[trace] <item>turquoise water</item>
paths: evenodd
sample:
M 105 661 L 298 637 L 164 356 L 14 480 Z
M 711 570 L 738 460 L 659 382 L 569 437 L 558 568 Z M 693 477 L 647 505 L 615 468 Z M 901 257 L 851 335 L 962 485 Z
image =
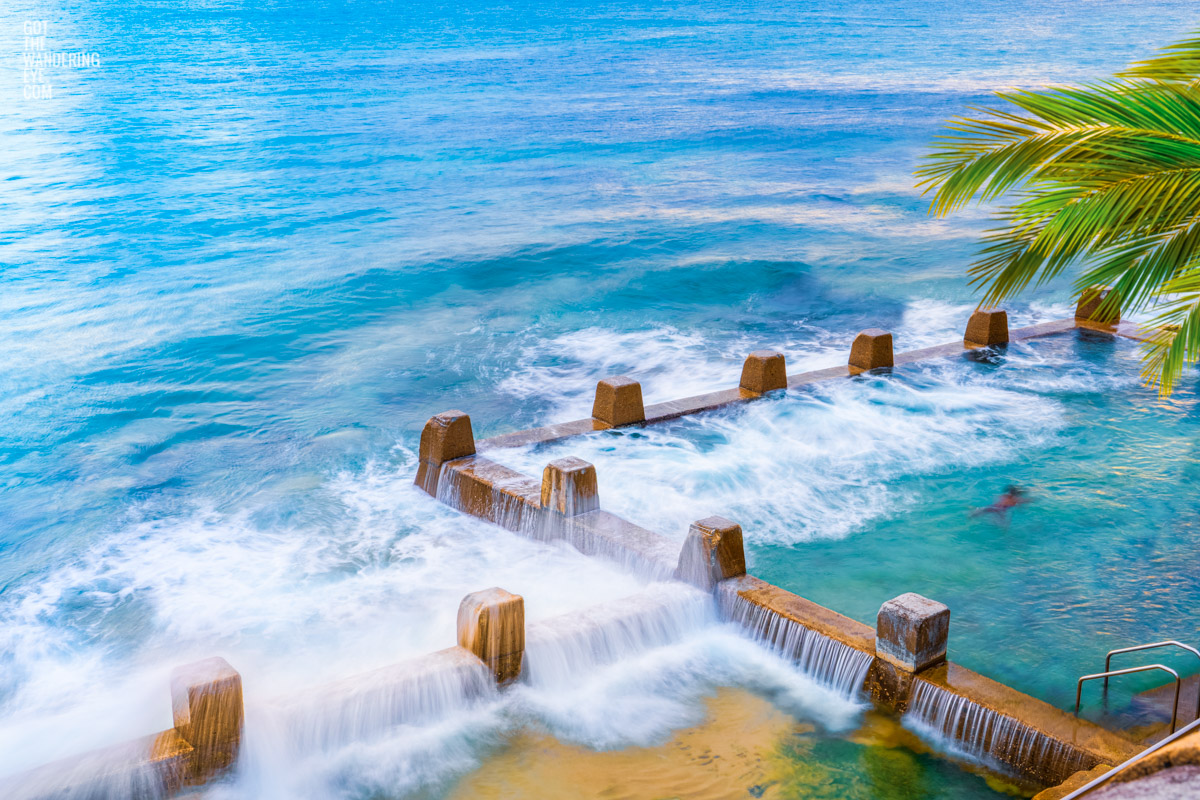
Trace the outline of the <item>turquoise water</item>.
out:
M 170 724 L 162 684 L 172 664 L 221 652 L 246 675 L 248 697 L 339 676 L 451 643 L 454 610 L 462 594 L 495 583 L 525 594 L 532 619 L 637 590 L 635 581 L 594 562 L 503 537 L 446 512 L 408 488 L 420 424 L 448 406 L 468 409 L 481 436 L 580 415 L 596 378 L 621 370 L 641 378 L 651 401 L 727 385 L 746 351 L 764 345 L 786 349 L 793 366 L 835 364 L 855 330 L 876 324 L 893 329 L 902 348 L 956 336 L 972 300 L 961 279 L 983 216 L 930 221 L 909 176 L 939 122 L 999 87 L 1100 78 L 1191 28 L 1189 3 L 895 3 L 855 6 L 804 2 L 416 6 L 412 4 L 11 2 L 0 7 L 0 127 L 4 172 L 0 185 L 0 417 L 0 773 Z M 758 572 L 859 617 L 871 611 L 846 577 L 802 584 L 794 574 L 793 541 L 776 531 L 753 545 Z M 25 22 L 45 20 L 46 50 L 96 53 L 97 67 L 47 67 L 51 98 L 24 98 Z M 1087 393 L 1071 393 L 1043 418 L 1017 402 L 1005 458 L 1038 451 L 1040 430 L 1088 407 Z M 902 522 L 875 511 L 870 486 L 860 504 L 802 524 L 837 529 L 843 543 Z M 1063 315 L 1070 297 L 1056 286 L 1012 310 L 1022 322 Z M 961 583 L 930 586 L 956 608 L 955 648 L 970 645 Z M 1057 699 L 1059 680 L 1040 682 L 1031 659 L 1012 659 L 1013 680 Z M 883 467 L 902 485 L 917 435 L 884 453 Z M 983 478 L 978 486 L 947 486 L 972 504 L 996 489 Z M 825 442 L 830 453 L 864 453 L 838 429 Z M 1049 499 L 1021 516 L 1049 525 Z M 1133 539 L 1101 553 L 1146 554 Z M 954 376 L 921 378 L 951 395 Z M 1186 419 L 1186 406 L 1168 405 L 1163 419 Z M 828 559 L 853 558 L 830 537 Z M 397 773 L 390 787 L 428 778 Z M 978 630 L 979 651 L 999 634 Z
M 530 469 L 564 453 L 577 454 L 597 464 L 602 505 L 679 539 L 690 521 L 719 513 L 743 524 L 750 572 L 871 625 L 882 602 L 910 590 L 944 602 L 952 609 L 950 658 L 1065 709 L 1074 707 L 1076 678 L 1102 670 L 1109 649 L 1174 638 L 1194 643 L 1200 587 L 1191 571 L 1200 535 L 1200 501 L 1191 489 L 1200 474 L 1196 451 L 1200 422 L 1194 377 L 1167 400 L 1139 385 L 1138 345 L 1103 334 L 1075 333 L 1011 345 L 1000 353 L 923 362 L 892 373 L 821 384 L 738 408 L 627 433 L 596 434 L 534 449 L 498 452 L 496 458 Z M 1152 674 L 1114 682 L 1108 704 L 1118 723 L 1164 719 L 1127 708 L 1130 693 L 1164 682 Z M 971 513 L 993 502 L 1012 483 L 1027 489 L 1030 502 L 1002 518 Z M 1194 656 L 1167 651 L 1121 657 L 1114 667 L 1161 661 L 1185 674 L 1198 671 Z M 1099 684 L 1085 688 L 1086 709 L 1094 717 L 1103 710 Z

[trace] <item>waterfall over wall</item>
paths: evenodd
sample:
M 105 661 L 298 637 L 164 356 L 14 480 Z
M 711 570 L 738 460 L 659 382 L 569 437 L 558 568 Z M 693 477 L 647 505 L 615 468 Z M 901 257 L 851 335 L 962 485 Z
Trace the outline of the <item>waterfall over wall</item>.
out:
M 47 765 L 33 772 L 19 776 L 17 783 L 0 783 L 0 795 L 7 800 L 166 800 L 183 784 L 185 768 L 183 760 L 163 750 L 173 745 L 187 746 L 181 742 L 170 743 L 166 733 L 91 752 L 77 757 Z
M 527 628 L 525 681 L 535 687 L 565 682 L 594 667 L 615 662 L 623 657 L 676 642 L 716 621 L 711 597 L 687 585 L 676 583 L 653 584 L 644 591 L 623 599 L 530 624 Z
M 718 586 L 718 600 L 722 615 L 731 621 L 738 623 L 756 639 L 778 654 L 790 660 L 803 672 L 818 682 L 848 697 L 859 697 L 873 660 L 871 655 L 810 629 L 771 610 L 750 602 L 739 594 L 737 582 L 727 581 Z
M 1017 720 L 939 687 L 918 679 L 914 684 L 912 697 L 904 717 L 905 723 L 918 732 L 946 742 L 949 750 L 957 751 L 1000 767 L 1006 771 L 1025 772 L 1035 771 L 1048 776 L 1069 776 L 1078 770 L 1090 768 L 1095 763 L 1086 754 Z
M 495 677 L 480 660 L 463 648 L 453 647 L 320 687 L 298 699 L 274 706 L 270 714 L 275 746 L 297 756 L 330 750 L 355 742 L 370 741 L 401 725 L 428 723 L 495 696 Z
M 472 456 L 447 462 L 440 467 L 436 497 L 442 503 L 530 538 L 541 541 L 566 541 L 582 553 L 608 559 L 647 579 L 664 580 L 673 576 L 679 558 L 679 544 L 610 513 L 599 509 L 576 514 L 569 495 L 562 514 L 540 506 L 541 485 L 538 481 L 480 456 Z

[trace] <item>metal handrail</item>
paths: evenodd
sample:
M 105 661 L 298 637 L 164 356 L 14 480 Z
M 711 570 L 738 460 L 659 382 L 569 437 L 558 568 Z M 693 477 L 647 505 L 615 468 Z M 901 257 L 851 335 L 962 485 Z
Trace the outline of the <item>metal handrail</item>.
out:
M 1197 719 L 1178 731 L 1172 734 L 1105 773 L 1063 797 L 1062 800 L 1076 800 L 1086 794 L 1106 783 L 1118 774 L 1122 772 L 1158 750 L 1190 733 L 1200 727 L 1200 719 Z
M 1082 686 L 1085 681 L 1103 678 L 1107 681 L 1109 677 L 1153 670 L 1165 671 L 1175 678 L 1175 693 L 1170 732 L 1174 733 L 1176 728 L 1181 681 L 1180 677 L 1175 670 L 1160 664 L 1154 664 L 1083 676 L 1077 680 L 1077 693 L 1075 714 L 1078 715 L 1081 703 Z
M 1115 655 L 1164 647 L 1176 647 L 1188 651 L 1200 659 L 1200 650 L 1176 640 L 1169 640 L 1160 642 L 1118 649 L 1107 652 L 1105 667 L 1106 672 L 1110 670 L 1111 658 Z M 1197 699 L 1196 718 L 1200 720 L 1200 690 L 1197 690 Z M 1108 681 L 1107 676 L 1104 681 L 1104 688 L 1107 692 Z

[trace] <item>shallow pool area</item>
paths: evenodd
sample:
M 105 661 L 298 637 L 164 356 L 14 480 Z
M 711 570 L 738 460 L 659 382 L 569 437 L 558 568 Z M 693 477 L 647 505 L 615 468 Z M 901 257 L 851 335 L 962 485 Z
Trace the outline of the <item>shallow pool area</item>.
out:
M 904 797 L 934 800 L 999 798 L 1019 788 L 994 777 L 970 772 L 927 752 L 916 738 L 885 716 L 867 713 L 860 726 L 837 737 L 788 715 L 757 696 L 744 691 L 721 689 L 703 699 L 705 718 L 699 725 L 678 730 L 659 746 L 597 751 L 564 743 L 536 733 L 517 734 L 476 770 L 462 778 L 448 795 L 449 799 L 522 797 L 537 800 L 560 798 L 644 800 L 674 796 L 703 800 L 725 800 L 736 797 L 769 798 L 793 800 L 897 800 Z

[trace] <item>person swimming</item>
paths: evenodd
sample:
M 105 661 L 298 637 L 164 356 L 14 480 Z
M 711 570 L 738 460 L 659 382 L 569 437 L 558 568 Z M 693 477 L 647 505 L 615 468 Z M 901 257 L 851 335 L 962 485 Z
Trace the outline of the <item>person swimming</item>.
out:
M 991 505 L 973 511 L 971 516 L 979 516 L 985 514 L 991 514 L 1001 517 L 1006 517 L 1008 511 L 1017 506 L 1031 502 L 1031 499 L 1023 488 L 1015 485 L 1009 485 L 1001 496 Z

